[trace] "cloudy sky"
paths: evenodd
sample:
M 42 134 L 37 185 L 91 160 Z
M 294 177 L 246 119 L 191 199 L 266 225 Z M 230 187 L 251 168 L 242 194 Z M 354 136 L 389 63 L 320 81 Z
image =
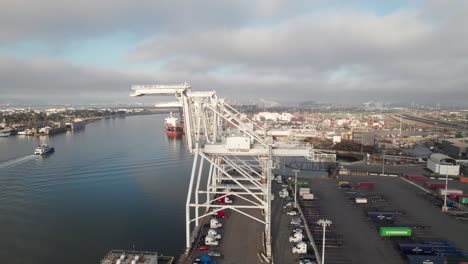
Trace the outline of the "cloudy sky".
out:
M 43 0 L 39 1 L 3 0 L 0 4 L 0 103 L 101 103 L 132 102 L 143 100 L 127 97 L 131 84 L 191 83 L 194 90 L 216 90 L 221 96 L 241 100 L 260 98 L 291 104 L 309 100 L 345 103 L 358 103 L 366 101 L 431 103 L 468 105 L 468 1 L 390 1 L 234 0 L 195 1 L 153 0 Z

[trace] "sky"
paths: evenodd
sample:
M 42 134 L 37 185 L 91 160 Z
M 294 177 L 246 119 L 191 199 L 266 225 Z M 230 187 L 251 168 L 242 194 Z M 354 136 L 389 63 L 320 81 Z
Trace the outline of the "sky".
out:
M 65 104 L 157 102 L 159 98 L 134 98 L 128 96 L 132 84 L 174 84 L 188 82 L 195 91 L 216 90 L 219 96 L 242 102 L 261 98 L 285 104 L 295 104 L 305 101 L 357 104 L 371 100 L 389 103 L 411 103 L 468 106 L 468 1 L 417 1 L 253 0 L 176 1 L 172 0 L 43 0 L 39 1 L 3 0 L 0 4 L 0 104 L 15 103 L 32 103 Z

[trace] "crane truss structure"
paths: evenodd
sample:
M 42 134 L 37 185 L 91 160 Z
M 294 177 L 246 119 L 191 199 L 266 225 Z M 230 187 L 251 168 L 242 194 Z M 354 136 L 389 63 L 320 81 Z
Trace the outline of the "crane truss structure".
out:
M 185 121 L 184 126 L 188 147 L 194 157 L 186 203 L 186 243 L 187 251 L 191 248 L 195 235 L 200 231 L 200 221 L 205 217 L 224 209 L 228 209 L 246 216 L 265 225 L 265 247 L 267 256 L 271 258 L 271 180 L 272 171 L 280 157 L 305 157 L 309 160 L 318 161 L 335 161 L 337 157 L 333 154 L 327 154 L 309 147 L 276 143 L 268 133 L 254 122 L 244 117 L 236 110 L 227 104 L 222 98 L 218 98 L 215 91 L 199 92 L 192 91 L 190 85 L 186 83 L 178 85 L 133 85 L 131 96 L 175 96 L 182 107 L 182 112 Z M 239 201 L 233 204 L 221 204 L 216 202 L 220 199 L 227 196 L 237 197 Z M 257 217 L 261 214 L 252 214 L 252 209 L 261 210 L 264 217 Z M 190 229 L 194 223 L 193 231 Z

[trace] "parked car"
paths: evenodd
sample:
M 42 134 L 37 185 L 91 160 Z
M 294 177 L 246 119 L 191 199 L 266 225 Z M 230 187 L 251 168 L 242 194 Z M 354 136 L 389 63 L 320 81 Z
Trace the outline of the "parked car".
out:
M 303 229 L 299 228 L 295 228 L 291 231 L 294 233 L 303 233 Z
M 295 216 L 299 213 L 294 210 L 291 210 L 287 212 L 287 215 Z
M 210 256 L 215 257 L 220 257 L 222 256 L 220 252 L 216 251 L 209 251 L 206 253 Z
M 209 249 L 209 247 L 207 246 L 201 245 L 197 247 L 197 250 L 200 251 L 208 251 Z

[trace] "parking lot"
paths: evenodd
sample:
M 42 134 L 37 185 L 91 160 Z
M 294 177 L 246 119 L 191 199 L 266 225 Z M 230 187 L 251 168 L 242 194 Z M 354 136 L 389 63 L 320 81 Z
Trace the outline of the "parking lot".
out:
M 293 229 L 290 224 L 292 217 L 286 214 L 286 210 L 283 208 L 287 202 L 285 199 L 279 197 L 278 193 L 282 188 L 280 184 L 274 182 L 272 190 L 275 197 L 272 203 L 272 236 L 273 240 L 272 247 L 273 251 L 274 263 L 299 263 L 299 254 L 292 254 L 292 247 L 294 243 L 289 242 L 289 238 L 292 234 Z

